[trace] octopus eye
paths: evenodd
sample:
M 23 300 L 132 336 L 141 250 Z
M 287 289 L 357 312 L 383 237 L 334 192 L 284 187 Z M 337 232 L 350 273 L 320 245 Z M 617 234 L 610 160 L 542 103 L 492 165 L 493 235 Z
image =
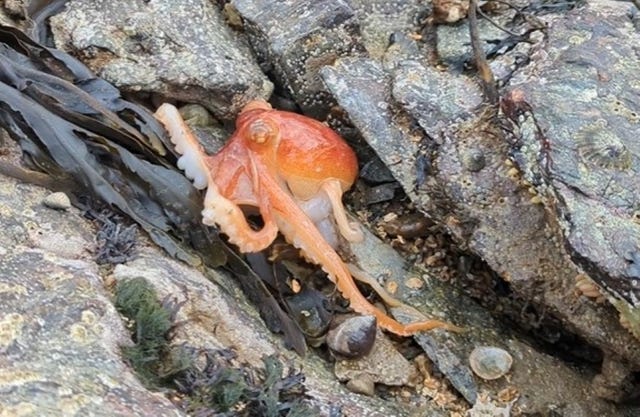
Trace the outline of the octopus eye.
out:
M 631 154 L 622 141 L 608 129 L 606 121 L 599 120 L 594 123 L 586 126 L 577 133 L 575 138 L 577 142 L 579 153 L 586 161 L 601 168 L 625 170 L 631 167 Z
M 258 144 L 263 144 L 278 137 L 278 128 L 274 124 L 269 122 L 262 119 L 259 119 L 252 122 L 251 123 L 248 128 L 248 138 L 252 141 Z

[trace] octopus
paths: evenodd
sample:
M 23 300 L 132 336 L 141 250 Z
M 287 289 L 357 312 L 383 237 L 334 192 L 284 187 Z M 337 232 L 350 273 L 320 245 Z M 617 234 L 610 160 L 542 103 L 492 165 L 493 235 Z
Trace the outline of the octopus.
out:
M 320 266 L 357 313 L 374 316 L 382 329 L 404 336 L 436 328 L 456 330 L 455 326 L 436 320 L 424 320 L 403 325 L 372 304 L 359 291 L 352 274 L 359 275 L 342 260 L 335 249 L 338 241 L 337 232 L 348 242 L 355 243 L 362 241 L 363 233 L 357 224 L 350 221 L 342 201 L 342 195 L 355 182 L 358 172 L 358 165 L 355 153 L 338 134 L 321 122 L 292 112 L 274 110 L 266 101 L 256 100 L 248 103 L 237 117 L 235 131 L 227 143 L 214 155 L 207 155 L 174 106 L 167 104 L 160 105 L 155 115 L 165 126 L 180 158 L 177 163 L 198 189 L 206 189 L 202 221 L 207 225 L 216 225 L 242 253 L 257 252 L 270 246 L 279 232 L 311 262 Z M 263 225 L 259 228 L 251 227 L 246 216 L 252 212 L 261 215 Z M 400 302 L 383 294 L 383 301 L 397 307 Z M 373 290 L 383 292 L 379 284 Z

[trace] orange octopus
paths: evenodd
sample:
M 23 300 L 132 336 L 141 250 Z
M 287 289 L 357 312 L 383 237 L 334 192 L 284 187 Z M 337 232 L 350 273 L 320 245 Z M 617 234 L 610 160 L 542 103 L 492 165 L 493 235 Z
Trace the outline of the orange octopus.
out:
M 236 130 L 226 145 L 214 156 L 207 155 L 174 106 L 165 103 L 156 111 L 156 116 L 166 127 L 177 152 L 181 154 L 178 164 L 198 189 L 207 188 L 204 203 L 203 222 L 208 225 L 216 225 L 241 252 L 256 252 L 269 247 L 279 230 L 289 242 L 299 249 L 308 260 L 321 266 L 356 312 L 375 316 L 380 327 L 398 335 L 407 336 L 419 331 L 441 327 L 456 330 L 455 326 L 436 320 L 428 320 L 407 324 L 401 324 L 368 302 L 356 286 L 351 274 L 360 275 L 347 266 L 333 248 L 337 243 L 334 222 L 342 236 L 351 243 L 363 240 L 363 234 L 356 224 L 350 223 L 341 200 L 343 194 L 355 181 L 358 171 L 357 159 L 352 149 L 329 127 L 313 119 L 290 112 L 274 110 L 266 101 L 257 100 L 246 104 L 236 121 Z M 243 209 L 257 208 L 265 225 L 256 231 L 248 224 Z M 402 304 L 385 294 L 381 294 L 387 303 L 395 306 Z M 374 281 L 368 280 L 380 294 L 383 290 Z

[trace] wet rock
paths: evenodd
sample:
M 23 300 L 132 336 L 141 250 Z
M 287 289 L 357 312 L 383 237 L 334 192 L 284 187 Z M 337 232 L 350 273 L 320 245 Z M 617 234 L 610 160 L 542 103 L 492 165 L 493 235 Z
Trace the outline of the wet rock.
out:
M 370 161 L 366 162 L 362 167 L 359 174 L 360 178 L 361 178 L 370 183 L 375 184 L 387 183 L 395 181 L 395 180 L 389 169 L 388 169 L 380 159 L 375 158 Z
M 419 208 L 449 227 L 452 234 L 485 260 L 508 281 L 514 290 L 529 299 L 539 300 L 573 329 L 589 337 L 589 342 L 606 349 L 613 345 L 629 357 L 636 355 L 633 339 L 620 328 L 615 319 L 590 304 L 574 301 L 573 288 L 577 268 L 568 261 L 558 241 L 551 240 L 555 229 L 546 225 L 545 209 L 530 202 L 531 194 L 506 174 L 510 168 L 504 164 L 509 155 L 509 146 L 501 131 L 492 127 L 491 120 L 481 111 L 476 113 L 482 101 L 481 92 L 473 80 L 459 75 L 436 72 L 415 61 L 400 61 L 386 67 L 392 74 L 370 59 L 345 59 L 321 71 L 323 78 L 339 103 L 367 142 L 372 146 Z M 470 371 L 465 365 L 468 353 L 476 346 L 485 344 L 504 346 L 505 336 L 491 331 L 495 323 L 470 301 L 459 299 L 435 279 L 427 279 L 421 291 L 404 291 L 412 295 L 413 304 L 466 329 L 464 336 L 441 331 L 422 333 L 414 337 L 435 364 L 470 403 L 475 403 L 478 388 Z M 552 404 L 565 404 L 554 392 L 571 392 L 582 399 L 576 403 L 590 402 L 593 416 L 615 412 L 604 402 L 580 393 L 589 385 L 582 375 L 554 371 L 557 362 L 509 338 L 507 349 L 518 362 L 532 360 L 546 363 L 535 376 L 519 367 L 513 368 L 511 381 L 527 400 L 527 409 L 542 412 Z M 351 245 L 361 267 L 373 275 L 392 277 L 399 286 L 397 296 L 403 292 L 403 262 L 397 266 L 385 248 Z M 477 172 L 467 171 L 460 158 L 469 149 L 480 149 L 485 156 L 485 168 Z M 403 107 L 425 131 L 412 130 L 412 119 L 402 112 Z M 432 164 L 418 164 L 421 154 L 435 159 Z M 412 317 L 392 309 L 395 315 L 409 321 Z M 567 279 L 552 289 L 548 283 Z M 554 387 L 550 382 L 563 381 Z M 464 313 L 458 308 L 465 305 Z M 505 384 L 499 380 L 492 383 Z
M 220 119 L 232 120 L 245 103 L 252 98 L 268 98 L 273 87 L 256 64 L 248 47 L 243 45 L 226 25 L 218 10 L 211 1 L 199 0 L 159 1 L 150 2 L 139 0 L 122 3 L 104 1 L 72 0 L 67 3 L 64 11 L 51 19 L 51 25 L 57 46 L 81 58 L 96 73 L 125 91 L 155 93 L 170 99 L 202 104 Z
M 510 417 L 512 405 L 510 404 L 506 406 L 499 406 L 487 399 L 479 399 L 470 410 L 467 411 L 466 417 Z
M 338 57 L 364 54 L 365 50 L 361 42 L 359 26 L 353 9 L 345 2 L 338 2 L 327 0 L 280 1 L 275 3 L 267 0 L 236 0 L 231 2 L 245 22 L 245 30 L 265 72 L 273 74 L 279 85 L 298 103 L 305 113 L 322 119 L 328 111 L 331 101 L 318 75 L 318 71 L 324 66 L 332 64 Z
M 372 187 L 366 187 L 364 193 L 364 204 L 369 205 L 393 200 L 396 194 L 396 190 L 400 188 L 397 183 L 387 183 Z
M 629 22 L 628 8 L 616 3 L 596 2 L 583 9 L 572 11 L 576 23 L 557 21 L 549 34 L 548 54 L 530 65 L 512 83 L 511 94 L 521 94 L 533 111 L 535 123 L 525 121 L 520 128 L 520 140 L 515 146 L 518 165 L 538 190 L 548 196 L 562 229 L 562 239 L 572 259 L 603 288 L 629 324 L 629 330 L 640 339 L 640 259 L 637 242 L 640 238 L 640 227 L 633 216 L 640 202 L 640 187 L 636 174 L 640 167 L 640 149 L 637 144 L 637 137 L 640 132 L 640 82 L 637 71 L 639 34 Z M 533 129 L 544 134 L 525 134 Z M 640 367 L 640 363 L 634 358 L 635 367 Z
M 77 414 L 103 416 L 136 414 L 166 416 L 182 415 L 168 400 L 145 389 L 120 357 L 120 346 L 131 344 L 128 334 L 110 300 L 97 267 L 82 250 L 76 252 L 67 250 L 68 241 L 81 241 L 80 246 L 90 247 L 92 232 L 86 221 L 70 212 L 66 216 L 40 206 L 47 191 L 35 187 L 17 183 L 0 176 L 0 222 L 5 233 L 0 234 L 1 255 L 0 262 L 0 365 L 2 369 L 0 407 L 6 415 L 72 415 Z M 66 236 L 67 243 L 47 244 L 51 235 Z
M 407 139 L 400 127 L 401 120 L 395 120 L 389 103 L 391 94 L 389 79 L 378 61 L 367 58 L 345 58 L 338 61 L 332 66 L 323 67 L 320 73 L 327 87 L 338 100 L 340 105 L 347 111 L 350 119 L 385 164 L 392 169 L 393 175 L 403 186 L 408 183 L 415 177 L 412 173 L 415 169 L 411 162 L 416 160 L 417 144 Z M 384 147 L 384 152 L 379 151 Z
M 583 410 L 583 417 L 617 416 L 622 417 L 637 412 L 637 408 L 616 407 L 609 402 L 595 397 L 591 391 L 590 382 L 583 371 L 568 366 L 558 359 L 537 351 L 510 333 L 512 329 L 500 325 L 479 305 L 446 284 L 431 276 L 421 268 L 407 268 L 406 261 L 390 247 L 374 239 L 365 230 L 365 241 L 361 244 L 351 246 L 360 267 L 375 277 L 385 277 L 382 283 L 392 281 L 398 284 L 395 296 L 416 307 L 427 316 L 446 320 L 464 328 L 464 332 L 456 333 L 440 330 L 418 333 L 414 338 L 431 360 L 434 368 L 444 374 L 452 385 L 473 405 L 476 401 L 480 390 L 495 397 L 504 389 L 516 389 L 520 395 L 516 405 L 530 415 L 543 414 L 550 409 L 561 408 Z M 468 366 L 468 355 L 477 345 L 497 346 L 509 352 L 517 364 L 510 370 L 509 377 L 487 382 L 479 380 L 477 386 Z M 403 323 L 416 319 L 415 313 L 405 308 L 392 308 L 393 315 Z M 424 284 L 418 289 L 413 285 L 407 286 L 413 277 L 421 277 Z
M 541 167 L 531 170 L 528 165 L 545 164 L 543 142 L 537 132 L 547 132 L 546 124 L 539 130 L 530 123 L 522 127 L 520 140 L 526 143 L 515 142 L 520 150 L 518 157 L 531 163 L 520 163 L 521 169 L 532 171 L 531 175 L 525 173 L 526 181 L 522 180 L 519 170 L 508 164 L 513 151 L 508 143 L 514 143 L 508 131 L 503 131 L 490 113 L 481 111 L 481 94 L 473 80 L 456 74 L 437 72 L 417 62 L 404 59 L 394 65 L 393 96 L 427 133 L 420 142 L 432 159 L 429 164 L 416 164 L 422 159 L 406 157 L 396 164 L 389 165 L 407 193 L 418 206 L 446 225 L 453 236 L 481 257 L 509 283 L 511 289 L 526 299 L 534 300 L 547 314 L 552 313 L 593 345 L 605 351 L 612 351 L 637 366 L 640 353 L 637 343 L 624 333 L 611 311 L 573 297 L 573 281 L 583 269 L 568 259 L 568 253 L 564 248 L 562 232 L 556 216 L 549 217 L 531 184 L 542 182 Z M 339 96 L 338 100 L 380 155 L 391 155 L 397 145 L 384 143 L 366 125 L 375 125 L 377 116 L 368 117 L 361 106 L 351 100 L 352 96 L 365 101 L 363 90 L 353 93 L 344 88 L 335 91 Z M 473 149 L 480 150 L 485 156 L 485 169 L 475 173 L 465 169 L 464 156 Z M 589 207 L 581 203 L 585 210 L 574 214 L 578 220 L 591 223 L 591 228 L 598 227 L 597 205 Z M 358 78 L 357 70 L 343 71 L 343 80 Z M 627 269 L 634 264 L 631 252 L 617 257 L 626 257 Z M 545 110 L 549 113 L 559 112 L 555 106 L 547 101 Z M 572 200 L 565 200 L 563 204 L 578 204 L 581 197 L 577 196 Z M 556 155 L 552 165 L 560 168 L 562 160 Z M 558 38 L 569 39 L 568 35 L 559 28 Z M 554 126 L 564 133 L 564 128 L 559 120 Z M 549 100 L 555 96 L 546 90 L 544 97 Z M 620 229 L 616 225 L 608 232 L 614 234 Z M 620 250 L 629 242 L 621 239 Z M 566 173 L 579 172 L 573 166 Z M 408 142 L 410 137 L 405 136 L 401 141 Z M 635 233 L 635 225 L 627 231 Z M 558 180 L 556 187 L 563 187 Z

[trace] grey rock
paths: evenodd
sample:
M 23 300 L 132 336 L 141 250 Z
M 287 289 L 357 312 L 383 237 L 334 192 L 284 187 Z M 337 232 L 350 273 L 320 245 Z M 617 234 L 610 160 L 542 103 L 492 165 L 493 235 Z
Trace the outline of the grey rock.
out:
M 146 390 L 122 361 L 118 349 L 131 343 L 128 334 L 110 300 L 97 266 L 88 256 L 86 249 L 92 246 L 90 226 L 79 216 L 47 209 L 40 204 L 47 192 L 34 186 L 23 185 L 0 175 L 0 222 L 3 228 L 12 232 L 0 234 L 0 390 L 0 407 L 6 415 L 33 415 L 66 416 L 70 415 L 117 416 L 143 415 L 176 416 L 183 415 L 167 399 Z
M 490 122 L 475 116 L 475 110 L 481 102 L 481 94 L 474 81 L 461 76 L 433 73 L 414 61 L 391 66 L 397 70 L 394 79 L 374 60 L 345 58 L 320 72 L 337 101 L 366 140 L 372 146 L 419 208 L 450 227 L 450 231 L 509 281 L 514 289 L 530 298 L 543 296 L 542 303 L 562 318 L 568 327 L 590 337 L 589 341 L 607 350 L 612 344 L 629 357 L 636 355 L 635 340 L 609 316 L 587 303 L 572 300 L 575 266 L 570 263 L 559 242 L 550 239 L 543 208 L 529 201 L 531 196 L 507 176 L 508 146 L 501 133 L 492 132 Z M 550 406 L 564 404 L 567 391 L 581 404 L 589 402 L 592 416 L 618 413 L 609 404 L 583 392 L 590 384 L 582 376 L 566 369 L 557 374 L 556 360 L 536 352 L 512 337 L 506 336 L 484 311 L 436 280 L 427 278 L 425 287 L 417 293 L 404 287 L 413 306 L 433 317 L 441 318 L 465 328 L 466 332 L 460 335 L 438 330 L 414 336 L 429 357 L 469 402 L 473 403 L 480 388 L 466 365 L 468 355 L 475 346 L 487 344 L 502 347 L 513 355 L 515 365 L 509 382 L 517 387 L 529 413 L 542 412 Z M 406 276 L 428 274 L 403 270 L 404 262 L 393 258 L 384 247 L 352 245 L 361 267 L 374 276 L 390 277 L 403 288 Z M 477 172 L 465 170 L 461 156 L 470 149 L 481 149 L 485 157 L 487 167 Z M 435 151 L 436 161 L 426 174 L 420 172 L 418 161 L 423 146 Z M 562 277 L 568 280 L 553 291 L 542 292 L 547 286 L 535 286 L 531 280 L 539 280 L 542 270 L 549 283 Z M 416 142 L 409 118 L 403 114 L 403 109 L 413 116 L 428 134 Z M 544 270 L 539 268 L 540 262 L 531 263 L 532 256 L 544 260 Z M 398 318 L 411 319 L 406 313 L 393 309 Z M 580 304 L 580 314 L 576 314 L 576 303 Z
M 602 416 L 625 417 L 639 411 L 637 407 L 618 407 L 593 395 L 589 378 L 585 378 L 584 370 L 568 366 L 558 359 L 536 350 L 526 343 L 519 340 L 512 330 L 496 322 L 485 309 L 459 292 L 452 290 L 451 286 L 438 280 L 422 268 L 411 267 L 394 249 L 372 237 L 366 230 L 364 243 L 350 245 L 360 267 L 385 285 L 392 281 L 398 285 L 395 296 L 413 306 L 427 317 L 445 320 L 462 327 L 465 331 L 457 333 L 437 329 L 415 335 L 414 339 L 422 347 L 434 364 L 435 368 L 447 376 L 452 385 L 473 405 L 479 393 L 495 395 L 503 389 L 516 387 L 520 395 L 515 405 L 526 415 L 543 414 L 550 409 L 561 408 L 584 410 L 583 417 L 598 417 Z M 496 346 L 508 351 L 513 358 L 513 366 L 507 378 L 487 382 L 469 377 L 468 357 L 475 347 L 483 345 Z M 416 319 L 415 313 L 405 308 L 394 308 L 391 312 L 398 319 L 404 322 Z M 419 277 L 425 284 L 417 290 L 412 281 Z
M 378 61 L 368 58 L 345 58 L 337 61 L 335 65 L 322 68 L 320 74 L 328 88 L 341 105 L 348 113 L 350 119 L 387 167 L 393 167 L 392 172 L 396 180 L 405 185 L 411 182 L 414 170 L 413 163 L 417 150 L 417 146 L 414 142 L 406 140 L 400 127 L 405 127 L 409 120 L 395 120 L 390 104 L 391 92 L 389 78 Z
M 549 35 L 546 55 L 532 62 L 510 85 L 511 92 L 524 92 L 524 99 L 533 109 L 535 131 L 545 132 L 541 135 L 530 134 L 532 123 L 523 117 L 519 143 L 515 143 L 516 160 L 531 182 L 548 198 L 562 229 L 563 240 L 573 261 L 601 286 L 613 303 L 623 314 L 630 331 L 640 339 L 640 254 L 638 244 L 640 233 L 637 215 L 640 204 L 640 184 L 636 175 L 640 165 L 640 149 L 637 139 L 640 134 L 640 78 L 636 69 L 638 63 L 640 35 L 629 22 L 628 8 L 621 4 L 598 1 L 570 15 L 581 17 L 574 23 L 562 20 L 556 21 Z M 634 365 L 640 368 L 640 364 L 635 357 Z
M 379 59 L 384 55 L 389 45 L 390 39 L 393 33 L 399 32 L 403 33 L 414 32 L 418 32 L 418 17 L 425 6 L 417 0 L 397 0 L 393 1 L 383 0 L 349 0 L 349 3 L 354 10 L 360 26 L 363 42 L 367 50 L 368 54 L 371 58 Z
M 273 87 L 256 64 L 250 51 L 226 25 L 219 11 L 210 1 L 200 0 L 158 1 L 148 2 L 141 0 L 121 2 L 82 0 L 72 0 L 67 3 L 64 11 L 50 19 L 56 46 L 81 58 L 96 73 L 125 91 L 155 93 L 167 99 L 201 104 L 221 119 L 233 119 L 244 104 L 254 98 L 269 98 Z
M 360 29 L 354 11 L 346 1 L 320 0 L 290 0 L 274 2 L 267 0 L 235 0 L 231 3 L 236 7 L 245 24 L 245 30 L 249 37 L 251 44 L 266 72 L 273 74 L 279 86 L 286 89 L 288 93 L 306 113 L 322 119 L 328 111 L 331 101 L 318 75 L 319 68 L 332 64 L 338 57 L 364 54 L 365 50 L 360 37 Z
M 342 381 L 347 381 L 358 378 L 361 374 L 367 374 L 374 383 L 380 383 L 385 385 L 398 386 L 406 385 L 409 381 L 410 376 L 415 370 L 409 361 L 400 354 L 388 337 L 379 330 L 373 348 L 370 353 L 360 358 L 354 359 L 342 358 L 338 358 L 335 365 L 334 370 L 336 377 Z

